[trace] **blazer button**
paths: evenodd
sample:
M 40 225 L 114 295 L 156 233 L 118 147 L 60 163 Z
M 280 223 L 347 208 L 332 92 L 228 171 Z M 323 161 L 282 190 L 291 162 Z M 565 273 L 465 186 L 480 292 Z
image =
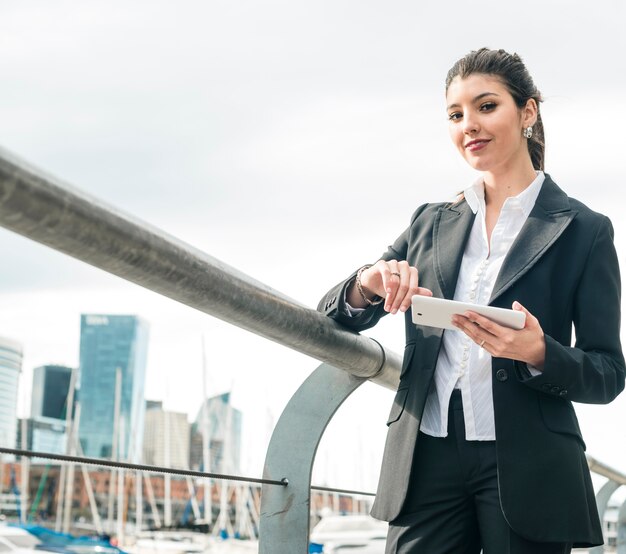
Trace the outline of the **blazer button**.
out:
M 502 382 L 506 381 L 508 378 L 508 374 L 506 370 L 504 369 L 498 369 L 496 373 L 496 379 Z
M 554 394 L 560 394 L 561 390 L 559 387 L 555 386 L 551 388 L 551 392 Z
M 562 397 L 566 397 L 568 393 L 569 392 L 565 389 L 564 389 L 560 391 L 559 396 Z

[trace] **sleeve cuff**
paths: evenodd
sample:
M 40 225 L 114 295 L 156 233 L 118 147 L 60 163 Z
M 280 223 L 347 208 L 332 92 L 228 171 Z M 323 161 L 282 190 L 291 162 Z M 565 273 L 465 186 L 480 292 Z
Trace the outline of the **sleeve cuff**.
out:
M 365 311 L 366 308 L 355 308 L 350 305 L 347 301 L 346 298 L 346 294 L 347 290 L 348 289 L 344 290 L 344 299 L 343 297 L 345 308 L 346 306 L 346 313 L 349 317 L 353 317 Z

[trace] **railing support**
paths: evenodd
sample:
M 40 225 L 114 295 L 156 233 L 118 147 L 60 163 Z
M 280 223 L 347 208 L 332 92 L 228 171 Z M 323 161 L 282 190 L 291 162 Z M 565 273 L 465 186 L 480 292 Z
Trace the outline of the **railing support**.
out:
M 610 499 L 613 494 L 621 485 L 617 482 L 609 479 L 601 488 L 596 495 L 596 502 L 600 520 L 604 528 L 604 518 L 607 506 Z M 601 546 L 594 547 L 589 550 L 589 554 L 602 554 L 604 551 L 604 545 L 599 545 Z
M 626 500 L 621 506 L 618 513 L 617 524 L 617 554 L 626 554 Z
M 308 552 L 311 474 L 316 451 L 324 430 L 336 411 L 346 398 L 366 380 L 355 376 L 327 364 L 322 364 L 306 379 L 291 398 L 278 421 L 269 443 L 264 470 L 264 478 L 277 480 L 288 479 L 288 486 L 262 485 L 259 554 L 304 554 Z

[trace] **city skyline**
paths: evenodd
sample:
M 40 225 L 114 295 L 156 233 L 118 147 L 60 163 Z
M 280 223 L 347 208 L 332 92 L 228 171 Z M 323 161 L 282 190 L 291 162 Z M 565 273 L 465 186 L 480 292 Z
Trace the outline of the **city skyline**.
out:
M 26 382 L 22 379 L 18 379 L 18 391 L 30 386 L 30 404 L 21 406 L 22 412 L 16 411 L 16 418 L 43 419 L 56 419 L 60 420 L 65 418 L 65 403 L 62 409 L 62 418 L 56 415 L 52 415 L 45 410 L 44 403 L 48 406 L 48 410 L 58 411 L 59 390 L 55 390 L 53 394 L 54 398 L 45 395 L 42 390 L 39 394 L 34 389 L 47 386 L 53 386 L 57 389 L 62 388 L 69 389 L 69 377 L 60 387 L 58 382 L 52 383 L 46 379 L 45 370 L 62 370 L 70 372 L 73 368 L 54 363 L 48 363 L 32 368 L 33 377 L 30 382 Z M 201 418 L 202 400 L 197 409 L 190 408 L 190 412 L 183 412 L 190 424 L 195 423 L 192 413 L 197 412 L 196 419 Z M 21 352 L 23 344 L 9 337 L 0 337 L 0 341 L 12 345 L 12 349 Z M 149 410 L 151 403 L 158 405 L 162 409 L 164 400 L 154 397 L 144 399 Z M 209 396 L 207 400 L 225 397 L 229 398 L 231 393 L 227 390 L 216 392 Z M 240 425 L 241 412 L 237 410 L 237 425 Z M 19 374 L 29 370 L 27 368 L 21 368 Z M 102 315 L 115 316 L 120 314 L 98 314 Z M 37 377 L 38 369 L 42 373 Z M 1 349 L 7 345 L 0 345 Z
M 626 232 L 620 186 L 626 177 L 622 160 L 625 141 L 615 116 L 626 91 L 626 37 L 620 27 L 626 4 L 612 0 L 599 0 L 591 11 L 582 1 L 565 4 L 528 1 L 526 15 L 506 4 L 488 1 L 481 9 L 463 2 L 429 3 L 402 2 L 384 7 L 372 2 L 247 4 L 191 2 L 182 10 L 159 0 L 115 7 L 110 2 L 64 3 L 73 17 L 52 4 L 8 1 L 2 7 L 3 72 L 8 76 L 0 92 L 3 147 L 101 201 L 161 229 L 312 308 L 329 288 L 366 262 L 371 264 L 406 227 L 415 208 L 423 202 L 448 200 L 477 178 L 449 144 L 443 80 L 452 63 L 470 50 L 486 46 L 520 53 L 545 99 L 541 106 L 547 141 L 546 170 L 567 193 L 612 218 L 622 271 L 626 261 Z M 318 362 L 0 229 L 0 334 L 24 343 L 24 379 L 29 380 L 33 367 L 47 363 L 77 366 L 80 313 L 137 313 L 151 322 L 145 395 L 163 399 L 165 409 L 179 412 L 202 404 L 204 367 L 210 392 L 231 391 L 233 402 L 243 410 L 242 472 L 260 476 L 271 428 L 289 399 Z M 367 383 L 349 398 L 332 420 L 317 451 L 314 482 L 371 490 L 375 487 L 393 392 Z M 626 394 L 607 406 L 575 405 L 589 454 L 620 470 L 626 470 Z M 404 346 L 403 320 L 390 316 L 368 334 L 399 354 Z M 24 415 L 29 393 L 20 390 L 19 408 Z
M 162 400 L 139 397 L 147 412 L 142 434 L 155 442 L 148 449 L 144 443 L 142 459 L 136 460 L 152 465 L 202 469 L 202 439 L 197 440 L 195 459 L 191 443 L 196 435 L 202 436 L 201 428 L 206 426 L 211 442 L 210 451 L 211 471 L 238 472 L 240 459 L 242 412 L 230 404 L 230 392 L 226 391 L 211 395 L 203 401 L 193 417 L 193 412 L 175 412 L 164 410 Z M 77 384 L 74 393 L 74 408 L 81 397 L 79 368 L 73 368 L 56 364 L 47 364 L 33 368 L 30 396 L 31 403 L 27 417 L 19 417 L 16 410 L 11 421 L 1 414 L 0 425 L 16 428 L 16 444 L 4 444 L 8 448 L 22 448 L 20 420 L 26 419 L 27 447 L 35 451 L 66 454 L 66 411 L 70 393 L 72 370 L 77 372 Z M 145 323 L 135 315 L 105 314 L 83 314 L 80 320 L 100 327 L 118 318 Z M 172 426 L 172 452 L 169 463 L 163 449 L 165 428 Z M 0 336 L 0 349 L 10 346 L 14 352 L 21 352 L 22 344 Z M 17 388 L 24 386 L 24 379 L 19 379 L 20 369 L 16 384 Z M 86 451 L 87 456 L 110 458 L 110 454 L 98 456 Z M 229 458 L 225 466 L 223 460 L 227 453 Z M 101 427 L 106 421 L 99 419 L 98 423 Z M 0 356 L 0 361 L 6 361 L 6 356 Z M 205 408 L 207 415 L 205 424 L 204 413 Z M 153 419 L 148 422 L 149 412 Z

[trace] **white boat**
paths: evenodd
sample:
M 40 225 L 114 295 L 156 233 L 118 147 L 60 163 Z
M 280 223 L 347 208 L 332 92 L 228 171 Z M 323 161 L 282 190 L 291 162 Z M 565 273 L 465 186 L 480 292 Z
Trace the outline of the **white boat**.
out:
M 258 541 L 254 540 L 218 539 L 205 534 L 181 531 L 157 531 L 155 532 L 143 533 L 137 537 L 134 544 L 124 545 L 123 550 L 131 554 L 258 554 Z
M 324 554 L 383 554 L 388 528 L 388 524 L 375 519 L 367 515 L 354 515 L 336 516 L 331 515 L 323 517 L 313 529 L 310 536 L 310 543 L 319 547 L 312 546 L 310 552 L 318 551 Z
M 0 524 L 0 551 L 7 551 L 13 554 L 42 554 L 42 550 L 37 548 L 42 542 L 27 531 L 19 527 L 5 524 Z
M 205 534 L 182 531 L 157 531 L 140 533 L 135 539 L 134 544 L 125 544 L 122 549 L 131 554 L 199 554 L 205 552 L 212 552 L 212 546 L 213 540 Z
M 257 540 L 248 540 L 228 539 L 224 541 L 216 543 L 213 547 L 213 550 L 209 550 L 210 554 L 258 554 L 259 545 Z

